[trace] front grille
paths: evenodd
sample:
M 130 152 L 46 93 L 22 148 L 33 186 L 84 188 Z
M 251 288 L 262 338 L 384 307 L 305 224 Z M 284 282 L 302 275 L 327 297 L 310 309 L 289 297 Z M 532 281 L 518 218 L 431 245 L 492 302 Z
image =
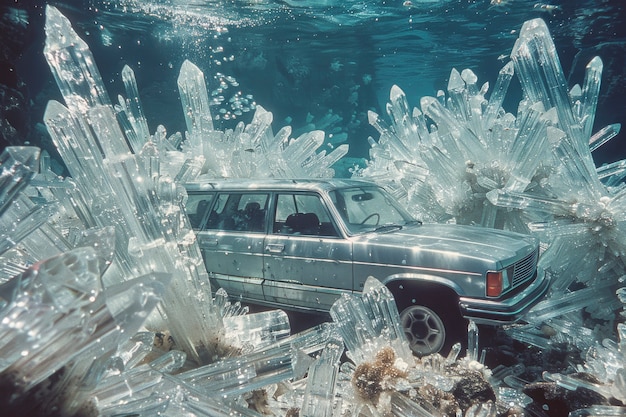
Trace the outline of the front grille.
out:
M 536 269 L 538 258 L 538 247 L 534 251 L 521 260 L 514 264 L 514 269 L 512 283 L 512 287 L 515 287 L 523 283 L 529 279 L 533 276 Z

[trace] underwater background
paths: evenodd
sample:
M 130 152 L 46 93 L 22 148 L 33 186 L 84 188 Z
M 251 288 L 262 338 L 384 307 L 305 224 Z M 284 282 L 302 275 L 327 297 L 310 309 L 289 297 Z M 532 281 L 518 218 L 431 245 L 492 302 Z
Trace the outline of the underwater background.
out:
M 233 128 L 239 120 L 249 124 L 257 104 L 274 114 L 273 132 L 285 125 L 293 126 L 293 137 L 316 128 L 326 132 L 326 146 L 331 148 L 347 142 L 350 146 L 349 156 L 358 161 L 368 157 L 368 136 L 379 137 L 367 120 L 367 110 L 383 113 L 392 84 L 403 88 L 411 106 L 418 106 L 421 96 L 435 96 L 438 89 L 446 90 L 450 70 L 471 68 L 483 83 L 494 84 L 499 70 L 505 65 L 523 22 L 541 16 L 550 28 L 569 86 L 582 82 L 586 65 L 594 55 L 603 58 L 604 70 L 594 132 L 609 124 L 622 122 L 626 115 L 626 17 L 623 0 L 564 0 L 538 4 L 537 0 L 343 1 L 269 0 L 191 1 L 159 0 L 79 1 L 37 1 L 3 0 L 0 9 L 0 147 L 29 143 L 44 148 L 57 162 L 52 166 L 58 174 L 66 174 L 42 122 L 46 103 L 51 99 L 60 100 L 58 89 L 43 56 L 45 4 L 54 5 L 70 19 L 76 31 L 88 44 L 112 98 L 124 92 L 120 70 L 127 64 L 134 70 L 151 132 L 161 123 L 170 134 L 185 129 L 176 80 L 183 60 L 189 59 L 204 72 L 212 100 L 214 122 L 217 129 Z M 624 132 L 593 153 L 597 165 L 625 158 Z M 503 107 L 514 114 L 522 92 L 515 78 Z

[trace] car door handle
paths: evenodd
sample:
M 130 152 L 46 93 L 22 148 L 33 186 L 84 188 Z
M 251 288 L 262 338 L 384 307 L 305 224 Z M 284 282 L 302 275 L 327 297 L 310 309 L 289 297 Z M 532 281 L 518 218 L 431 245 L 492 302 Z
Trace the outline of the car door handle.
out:
M 284 251 L 285 245 L 283 244 L 267 244 L 265 248 L 266 251 L 272 253 L 281 253 Z
M 200 245 L 214 247 L 218 246 L 218 239 L 214 238 L 203 237 L 199 236 L 198 239 Z

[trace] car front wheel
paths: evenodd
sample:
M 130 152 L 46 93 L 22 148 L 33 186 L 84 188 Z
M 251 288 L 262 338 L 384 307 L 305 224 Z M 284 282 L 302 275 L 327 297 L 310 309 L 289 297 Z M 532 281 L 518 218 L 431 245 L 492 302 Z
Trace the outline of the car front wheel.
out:
M 442 319 L 436 312 L 427 307 L 419 305 L 411 305 L 404 309 L 400 315 L 400 321 L 412 351 L 419 356 L 424 356 L 440 352 L 444 346 L 446 341 L 446 328 Z

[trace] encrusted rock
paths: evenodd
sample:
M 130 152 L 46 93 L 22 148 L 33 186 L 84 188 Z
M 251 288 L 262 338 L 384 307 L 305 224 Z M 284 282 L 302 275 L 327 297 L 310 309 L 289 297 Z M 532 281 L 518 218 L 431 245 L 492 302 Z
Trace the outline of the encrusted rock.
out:
M 458 375 L 459 379 L 452 391 L 452 395 L 455 397 L 461 409 L 465 411 L 471 406 L 475 404 L 485 403 L 489 401 L 496 402 L 496 396 L 492 386 L 484 377 L 482 372 L 464 367 L 456 367 L 454 371 Z
M 553 382 L 536 382 L 527 385 L 523 390 L 524 393 L 534 400 L 535 405 L 540 407 L 551 417 L 567 417 L 570 412 L 580 409 L 587 408 L 593 405 L 611 405 L 609 401 L 601 395 L 588 389 L 580 387 L 573 391 L 562 387 Z M 572 375 L 573 377 L 593 383 L 599 383 L 599 381 L 590 374 L 577 373 Z
M 352 378 L 352 381 L 357 393 L 365 400 L 369 401 L 374 404 L 377 404 L 381 393 L 384 391 L 393 389 L 393 382 L 399 378 L 405 378 L 408 373 L 395 367 L 394 364 L 396 357 L 395 353 L 391 347 L 387 347 L 378 352 L 373 362 L 366 362 L 358 365 Z

